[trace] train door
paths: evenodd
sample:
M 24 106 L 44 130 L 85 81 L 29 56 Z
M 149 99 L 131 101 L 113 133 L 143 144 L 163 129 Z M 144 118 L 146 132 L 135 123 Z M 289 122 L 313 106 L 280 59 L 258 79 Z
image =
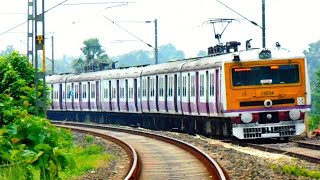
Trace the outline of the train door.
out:
M 215 100 L 216 104 L 215 102 L 216 106 L 216 110 L 218 111 L 216 111 L 219 115 L 221 112 L 220 101 L 219 97 L 220 99 L 220 70 L 218 69 L 216 69 L 215 76 L 216 77 L 215 80 L 215 92 L 216 102 Z
M 116 92 L 117 97 L 116 100 L 117 98 L 116 104 L 117 109 L 118 107 L 118 111 L 120 111 L 120 105 L 119 107 L 120 101 L 120 88 L 119 84 L 120 84 L 119 80 L 116 80 L 116 90 L 117 94 Z
M 158 83 L 159 83 L 158 80 L 158 76 L 156 76 L 156 83 L 155 92 L 156 106 L 156 110 L 159 111 L 159 105 L 158 90 L 158 86 L 159 88 Z
M 195 87 L 195 75 L 193 71 L 191 75 L 191 73 L 188 73 L 187 85 L 188 89 L 187 87 L 187 93 L 188 103 L 189 113 L 192 114 L 195 110 L 194 111 L 195 107 L 195 94 L 196 96 Z
M 177 74 L 175 74 L 174 77 L 174 83 L 173 92 L 174 90 L 173 94 L 174 98 L 174 102 L 175 112 L 178 112 L 178 107 L 177 92 Z
M 128 105 L 129 101 L 129 90 L 128 83 L 128 79 L 125 79 L 125 105 L 126 111 L 129 111 L 129 103 Z
M 147 91 L 146 95 L 147 97 L 147 107 L 149 112 L 150 110 L 150 91 L 151 93 L 150 89 L 151 84 L 150 86 L 151 83 L 150 82 L 150 77 L 147 77 L 147 81 L 146 85 Z
M 196 72 L 195 75 L 195 83 L 196 97 L 196 101 L 195 101 L 197 104 L 196 103 L 196 108 L 195 112 L 198 116 L 199 112 L 199 109 L 197 103 L 198 104 L 200 97 L 199 95 L 200 95 L 199 89 L 200 91 L 199 84 L 199 72 Z
M 63 108 L 63 95 L 62 84 L 59 84 L 59 105 L 61 111 Z
M 55 101 L 54 97 L 54 93 L 55 93 L 53 84 L 51 84 L 51 95 L 50 93 L 51 96 L 50 97 L 52 102 L 51 105 L 51 109 L 54 109 L 54 101 Z
M 82 106 L 82 102 L 83 92 L 82 88 L 82 84 L 80 81 L 79 86 L 79 109 L 82 110 L 83 109 Z
M 108 92 L 107 90 L 108 95 L 107 102 L 109 105 L 109 109 L 108 110 L 112 111 L 111 98 L 112 100 L 112 93 L 111 80 L 108 80 L 107 82 Z
M 218 115 L 215 113 L 217 113 L 216 106 L 215 87 L 216 89 L 215 84 L 215 69 L 210 69 L 208 73 L 209 73 L 208 82 L 208 113 L 211 115 L 209 116 L 214 116 Z
M 136 95 L 138 95 L 137 91 L 138 93 L 137 83 L 137 79 L 134 79 L 134 100 L 135 110 L 138 111 L 138 96 Z
M 164 99 L 166 112 L 168 112 L 168 103 L 167 105 L 168 101 L 168 75 L 165 75 L 164 82 L 165 80 L 164 85 Z
M 71 106 L 72 110 L 76 109 L 74 108 L 75 94 L 75 90 L 74 83 L 71 83 L 71 89 L 70 93 L 71 97 Z
M 95 96 L 96 100 L 96 106 L 97 110 L 101 110 L 101 106 L 100 101 L 101 103 L 100 92 L 100 85 L 99 81 L 96 81 L 96 98 Z
M 86 95 L 88 96 L 88 100 L 87 105 L 88 105 L 88 109 L 91 110 L 90 102 L 91 98 L 91 91 L 90 82 L 88 82 L 87 85 L 88 89 L 87 87 L 88 92 L 87 90 L 88 94 Z

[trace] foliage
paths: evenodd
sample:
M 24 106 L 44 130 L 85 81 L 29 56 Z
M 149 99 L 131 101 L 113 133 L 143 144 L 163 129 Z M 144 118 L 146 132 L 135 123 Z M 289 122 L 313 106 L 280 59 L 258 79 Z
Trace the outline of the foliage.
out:
M 89 144 L 88 146 L 82 147 L 76 146 L 76 147 L 72 149 L 72 154 L 74 154 L 74 159 L 76 160 L 77 164 L 75 168 L 71 169 L 67 168 L 64 172 L 61 172 L 61 178 L 66 179 L 68 179 L 72 177 L 77 177 L 85 174 L 95 169 L 102 168 L 107 166 L 109 161 L 113 159 L 115 157 L 108 155 L 108 154 L 104 152 L 104 150 L 102 146 L 98 144 Z M 90 159 L 90 161 L 87 160 Z
M 5 56 L 3 55 L 11 54 L 14 50 L 13 46 L 12 45 L 8 45 L 4 51 L 3 49 L 0 53 L 0 56 Z
M 159 50 L 159 63 L 163 63 L 167 62 L 171 60 L 175 60 L 184 59 L 185 57 L 185 55 L 183 51 L 179 50 L 177 50 L 175 46 L 171 44 L 165 44 L 167 45 L 160 46 L 158 52 Z
M 155 64 L 154 53 L 154 51 L 136 50 L 138 51 L 133 51 L 123 55 L 118 56 L 114 58 L 114 61 L 117 62 L 117 67 L 140 66 L 139 65 Z M 158 49 L 158 55 L 159 53 L 158 59 L 159 63 L 165 63 L 170 61 L 171 60 L 185 59 L 184 51 L 177 50 L 175 46 L 171 44 L 165 44 L 167 45 L 160 46 Z
M 0 59 L 0 145 L 0 164 L 22 164 L 27 168 L 26 175 L 26 179 L 32 179 L 33 175 L 30 169 L 35 168 L 40 170 L 40 179 L 53 179 L 58 178 L 58 172 L 68 167 L 72 167 L 74 162 L 71 156 L 68 152 L 72 144 L 70 133 L 64 130 L 61 130 L 51 125 L 48 120 L 38 117 L 32 115 L 35 113 L 35 92 L 34 88 L 35 80 L 34 76 L 35 71 L 28 61 L 27 57 L 21 56 L 18 52 L 14 52 Z M 39 93 L 43 88 L 39 81 Z M 39 94 L 41 99 L 41 92 Z
M 207 56 L 207 52 L 203 50 L 200 50 L 197 54 L 198 57 L 202 57 Z
M 102 46 L 100 44 L 99 39 L 95 38 L 91 38 L 89 39 L 88 39 L 83 42 L 84 46 L 84 47 L 81 48 L 81 50 L 84 56 L 74 60 L 73 65 L 74 70 L 78 73 L 86 71 L 88 71 L 88 69 L 95 69 L 100 67 L 98 66 L 102 63 L 111 63 L 111 61 L 108 56 L 102 48 Z
M 154 59 L 153 55 L 150 51 L 140 50 L 136 50 L 138 51 L 133 51 L 119 56 L 113 59 L 118 63 L 116 63 L 117 67 L 122 67 L 135 66 L 149 64 L 153 64 L 155 60 Z
M 306 50 L 303 52 L 305 55 L 307 59 L 308 65 L 308 71 L 310 79 L 310 83 L 312 92 L 312 105 L 311 116 L 309 120 L 309 126 L 310 130 L 315 130 L 313 129 L 319 128 L 318 127 L 320 123 L 319 118 L 320 120 L 320 65 L 320 40 L 316 42 L 314 42 L 309 44 L 308 50 Z
M 320 116 L 318 115 L 314 115 L 310 117 L 309 120 L 309 130 L 311 130 L 311 131 L 316 129 L 319 128 L 320 122 Z
M 282 173 L 289 174 L 299 177 L 303 176 L 306 177 L 310 178 L 319 179 L 320 177 L 320 171 L 305 169 L 307 168 L 302 168 L 295 165 L 285 165 L 281 167 L 272 166 L 272 169 L 281 171 Z
M 95 138 L 91 135 L 86 135 L 86 137 L 85 138 L 88 143 L 92 142 L 94 139 Z

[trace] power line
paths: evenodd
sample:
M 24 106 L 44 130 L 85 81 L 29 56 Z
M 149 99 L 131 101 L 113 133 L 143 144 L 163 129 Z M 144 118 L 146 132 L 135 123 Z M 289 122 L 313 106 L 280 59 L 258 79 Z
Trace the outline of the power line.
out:
M 255 22 L 251 20 L 250 20 L 236 11 L 225 4 L 218 0 L 215 1 L 217 1 L 224 6 L 232 11 L 240 16 L 254 25 L 260 27 L 262 30 L 263 28 Z
M 0 34 L 1 37 L 2 35 L 7 33 L 14 29 L 15 29 L 23 25 L 28 22 L 28 21 L 29 20 L 25 21 L 7 30 L 1 33 Z M 65 0 L 61 2 L 45 11 L 43 12 L 46 13 L 55 8 L 68 1 L 70 0 Z M 34 16 L 33 20 L 35 18 Z M 40 15 L 43 13 L 39 14 Z
M 136 3 L 134 2 L 90 2 L 86 3 L 75 3 L 61 4 L 63 5 L 67 5 L 71 6 L 76 5 L 93 5 L 106 4 L 110 4 L 115 3 L 113 4 L 118 3 L 116 4 L 121 3 L 121 4 Z
M 120 28 L 134 37 L 148 46 L 154 49 L 156 49 L 154 47 L 140 38 L 130 32 L 121 26 L 110 19 L 104 15 L 102 16 L 104 17 L 112 23 L 114 24 Z

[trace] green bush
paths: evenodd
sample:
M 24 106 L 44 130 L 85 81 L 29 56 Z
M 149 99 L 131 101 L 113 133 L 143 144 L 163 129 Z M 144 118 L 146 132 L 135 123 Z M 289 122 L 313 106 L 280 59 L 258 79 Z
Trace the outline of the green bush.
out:
M 88 143 L 91 143 L 94 139 L 95 138 L 91 135 L 86 135 L 86 137 L 85 138 Z
M 318 128 L 320 124 L 320 115 L 312 115 L 314 116 L 310 116 L 309 119 L 309 130 L 311 131 Z
M 70 133 L 65 130 L 57 128 L 51 125 L 49 121 L 43 118 L 34 116 L 35 112 L 35 92 L 34 88 L 35 80 L 35 70 L 28 61 L 27 57 L 23 56 L 16 52 L 0 58 L 0 148 L 0 165 L 13 164 L 22 164 L 26 168 L 25 179 L 33 179 L 32 169 L 40 170 L 40 179 L 54 179 L 58 178 L 58 172 L 69 167 L 73 167 L 75 163 L 69 151 L 72 146 L 72 137 Z M 43 87 L 39 80 L 39 95 L 42 100 L 41 94 Z
M 82 151 L 81 155 L 90 155 L 99 154 L 103 152 L 103 147 L 101 145 L 97 144 L 92 144 L 88 146 Z

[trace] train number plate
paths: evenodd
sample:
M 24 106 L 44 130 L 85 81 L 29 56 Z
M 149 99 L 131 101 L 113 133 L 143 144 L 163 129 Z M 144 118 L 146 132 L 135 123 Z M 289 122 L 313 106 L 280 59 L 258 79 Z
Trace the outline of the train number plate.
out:
M 278 96 L 278 91 L 276 90 L 256 90 L 256 96 L 259 97 L 274 96 Z

